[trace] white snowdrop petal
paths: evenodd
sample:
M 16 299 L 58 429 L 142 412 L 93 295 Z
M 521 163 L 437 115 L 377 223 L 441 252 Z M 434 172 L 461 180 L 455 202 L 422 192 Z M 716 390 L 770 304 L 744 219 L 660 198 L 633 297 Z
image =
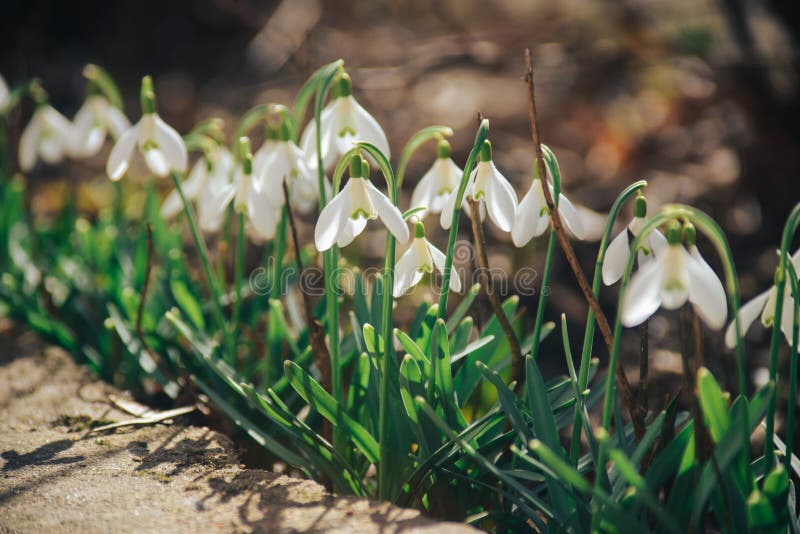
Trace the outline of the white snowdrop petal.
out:
M 559 201 L 558 210 L 562 220 L 573 235 L 582 241 L 585 237 L 585 233 L 581 216 L 572 203 L 563 194 L 559 194 Z
M 517 198 L 513 188 L 504 176 L 493 166 L 488 182 L 485 201 L 487 206 L 487 210 L 490 217 L 497 226 L 503 231 L 510 232 L 512 229 L 514 221 L 514 216 L 517 206 Z
M 18 153 L 19 161 L 21 169 L 25 172 L 29 171 L 35 166 L 39 141 L 42 134 L 42 121 L 37 117 L 38 110 L 33 116 L 30 122 L 24 129 L 19 142 Z
M 538 229 L 539 221 L 539 214 L 541 207 L 538 196 L 532 186 L 517 207 L 515 211 L 515 215 L 511 233 L 512 241 L 516 247 L 520 247 L 524 246 L 535 236 Z
M 150 148 L 145 150 L 143 154 L 148 169 L 157 177 L 166 177 L 169 173 L 170 167 L 164 152 L 158 148 Z
M 602 278 L 605 285 L 612 285 L 622 278 L 630 258 L 630 247 L 627 227 L 617 235 L 611 242 L 607 248 L 602 269 Z M 640 267 L 644 266 L 640 264 Z
M 696 312 L 711 329 L 720 329 L 724 326 L 727 315 L 727 303 L 725 291 L 721 282 L 713 270 L 702 257 L 696 247 L 692 245 L 691 252 L 687 256 L 686 264 L 689 275 L 689 299 L 693 304 Z
M 769 297 L 771 289 L 761 293 L 740 307 L 737 315 L 739 319 L 742 337 L 752 324 L 758 317 L 762 311 Z M 736 345 L 736 321 L 733 319 L 727 329 L 725 335 L 725 342 L 727 347 L 733 349 Z
M 155 127 L 155 140 L 158 144 L 160 149 L 163 153 L 168 170 L 174 170 L 181 173 L 186 171 L 188 164 L 188 156 L 186 147 L 180 135 L 177 131 L 163 121 L 157 114 L 153 114 Z
M 264 194 L 258 194 L 255 190 L 251 188 L 247 203 L 247 216 L 257 237 L 267 240 L 275 237 L 278 221 L 278 216 L 277 211 Z
M 123 176 L 129 167 L 131 158 L 134 150 L 137 144 L 141 126 L 137 124 L 126 131 L 116 142 L 109 156 L 106 168 L 107 174 L 111 180 L 117 181 Z
M 348 218 L 342 226 L 337 236 L 336 243 L 339 248 L 347 247 L 355 238 L 363 232 L 367 225 L 368 219 L 361 217 L 357 218 Z
M 397 262 L 395 266 L 394 273 L 393 295 L 396 299 L 404 294 L 421 279 L 422 273 L 417 277 L 420 260 L 417 253 L 417 249 L 413 244 L 404 253 Z
M 662 255 L 663 261 L 659 258 L 658 262 L 664 266 L 664 270 L 660 296 L 662 305 L 665 309 L 674 310 L 679 308 L 688 301 L 689 297 L 690 278 L 687 267 L 687 263 L 691 261 L 691 258 L 682 245 L 670 245 Z
M 348 208 L 348 204 L 345 190 L 343 189 L 324 207 L 319 216 L 315 229 L 315 245 L 319 251 L 325 251 L 332 247 L 336 241 L 338 233 L 349 217 Z
M 364 180 L 366 185 L 366 189 L 378 215 L 384 223 L 389 231 L 395 236 L 400 243 L 406 243 L 409 239 L 409 231 L 408 226 L 402 217 L 402 215 L 398 208 L 392 204 L 390 200 L 368 180 Z
M 443 274 L 446 266 L 446 258 L 445 254 L 425 239 L 434 264 L 438 271 Z M 457 292 L 460 292 L 462 288 L 462 283 L 456 268 L 451 265 L 450 286 L 450 290 Z
M 659 307 L 661 303 L 661 287 L 664 270 L 663 262 L 657 261 L 637 271 L 631 280 L 623 299 L 621 313 L 621 321 L 624 326 L 629 327 L 637 326 L 649 318 Z
M 386 134 L 375 118 L 368 112 L 351 95 L 345 98 L 350 100 L 350 105 L 355 121 L 356 137 L 358 141 L 366 141 L 373 144 L 386 156 L 387 160 L 391 158 L 390 148 Z
M 118 139 L 131 126 L 130 122 L 123 112 L 117 108 L 107 103 L 103 111 L 105 124 L 107 125 L 109 131 L 114 139 Z
M 39 146 L 39 155 L 43 161 L 51 165 L 59 163 L 63 159 L 64 151 L 64 147 L 61 141 L 53 137 L 48 136 L 40 139 Z

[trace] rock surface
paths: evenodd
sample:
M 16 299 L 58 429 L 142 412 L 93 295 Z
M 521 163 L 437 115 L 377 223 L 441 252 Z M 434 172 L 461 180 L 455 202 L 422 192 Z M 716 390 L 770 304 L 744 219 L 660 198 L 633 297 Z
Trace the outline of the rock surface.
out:
M 174 424 L 123 428 L 106 432 L 92 432 L 92 428 L 102 423 L 132 419 L 109 402 L 109 396 L 123 394 L 92 376 L 60 349 L 47 346 L 30 334 L 0 341 L 0 532 L 309 532 L 454 533 L 478 531 L 460 524 L 433 522 L 414 511 L 360 498 L 331 496 L 317 483 L 241 466 L 229 438 L 207 428 L 182 425 L 179 417 Z

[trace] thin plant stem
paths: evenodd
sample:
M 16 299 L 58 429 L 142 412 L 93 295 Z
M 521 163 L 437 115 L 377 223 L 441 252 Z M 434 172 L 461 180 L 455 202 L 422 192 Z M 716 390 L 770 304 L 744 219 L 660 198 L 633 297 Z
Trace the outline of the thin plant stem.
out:
M 396 175 L 397 189 L 401 190 L 408 164 L 412 155 L 418 149 L 428 140 L 452 136 L 453 132 L 451 128 L 444 126 L 429 126 L 419 131 L 411 137 L 405 146 L 401 154 L 397 169 Z
M 160 364 L 161 360 L 152 349 L 146 339 L 142 324 L 146 300 L 149 289 L 153 263 L 154 259 L 153 231 L 150 223 L 146 223 L 146 264 L 143 285 L 140 294 L 140 298 L 137 310 L 135 329 L 138 338 L 142 347 L 156 364 Z M 163 365 L 158 366 L 163 370 Z
M 531 354 L 534 359 L 538 357 L 547 299 L 547 289 L 549 285 L 551 276 L 553 259 L 557 240 L 555 233 L 552 228 L 548 234 L 548 243 L 543 272 L 534 326 L 532 343 Z
M 511 323 L 503 310 L 499 295 L 490 287 L 489 272 L 489 265 L 483 225 L 479 216 L 480 210 L 480 201 L 477 201 L 470 196 L 467 200 L 474 215 L 471 219 L 473 236 L 476 248 L 476 257 L 479 268 L 479 281 L 502 330 L 509 344 L 511 355 L 511 371 L 510 382 L 517 382 L 518 392 L 524 382 L 524 362 L 519 341 Z
M 286 201 L 282 210 L 278 225 L 273 248 L 273 272 L 271 273 L 272 281 L 270 289 L 270 298 L 280 297 L 283 291 L 282 282 L 282 275 L 287 239 L 287 220 L 290 215 L 288 212 L 291 208 Z M 298 266 L 298 271 L 300 264 L 299 251 L 298 249 L 296 258 Z M 291 231 L 296 231 L 293 227 Z
M 238 213 L 237 248 L 237 252 L 235 260 L 234 285 L 234 295 L 235 299 L 233 303 L 232 318 L 230 327 L 234 350 L 239 336 L 242 299 L 242 289 L 246 247 L 246 237 L 245 212 Z M 232 357 L 236 362 L 236 355 Z
M 610 243 L 614 225 L 618 215 L 625 203 L 632 198 L 647 185 L 647 181 L 641 180 L 632 184 L 622 191 L 613 204 L 610 210 L 604 233 L 602 237 L 596 261 L 592 287 L 592 291 L 595 298 L 599 298 L 599 294 L 602 283 L 602 271 L 607 249 Z M 592 347 L 594 339 L 595 323 L 594 313 L 590 307 L 587 313 L 585 332 L 578 375 L 578 383 L 581 391 L 587 389 Z M 581 415 L 576 406 L 573 422 L 573 430 L 570 447 L 570 457 L 576 466 L 580 453 L 581 434 L 582 432 Z
M 221 307 L 221 292 L 211 267 L 206 246 L 199 231 L 195 216 L 184 194 L 181 184 L 180 178 L 175 170 L 170 172 L 171 176 L 173 180 L 175 187 L 179 194 L 184 207 L 184 212 L 188 221 L 195 246 L 198 252 L 212 299 L 212 305 L 211 307 L 217 326 L 223 337 L 223 346 L 227 349 L 231 348 L 228 341 L 229 334 Z M 233 354 L 226 349 L 225 356 L 229 363 L 232 363 Z
M 648 384 L 649 362 L 649 321 L 645 320 L 638 328 L 639 336 L 639 386 L 638 391 L 639 395 L 638 402 L 646 414 L 648 410 Z
M 556 234 L 562 249 L 584 295 L 590 308 L 593 312 L 609 351 L 612 351 L 613 337 L 607 320 L 595 297 L 579 264 L 563 225 L 552 195 L 546 182 L 546 173 L 543 153 L 538 131 L 535 98 L 535 90 L 532 60 L 530 50 L 526 49 L 526 56 L 527 70 L 525 78 L 529 89 L 529 117 L 531 126 L 532 138 L 536 153 L 536 161 L 539 174 L 542 178 L 542 187 L 547 206 L 550 211 L 552 227 Z M 636 404 L 626 375 L 621 365 L 617 365 L 613 368 L 632 421 L 637 439 L 641 439 L 645 432 L 644 416 Z
M 785 294 L 787 271 L 787 265 L 790 261 L 788 251 L 795 233 L 800 225 L 800 203 L 794 207 L 784 227 L 781 244 L 779 264 L 775 274 L 776 297 L 770 347 L 770 357 L 769 372 L 770 378 L 775 384 L 774 390 L 769 400 L 766 416 L 766 425 L 764 445 L 765 449 L 765 473 L 769 472 L 774 464 L 775 458 L 774 433 L 775 429 L 774 420 L 779 387 L 778 380 L 778 358 L 780 341 L 783 305 Z M 789 400 L 794 403 L 794 398 Z
M 459 219 L 467 185 L 480 149 L 488 134 L 489 124 L 488 119 L 482 119 L 480 123 L 472 149 L 464 166 L 461 180 L 457 191 L 446 251 L 445 265 L 442 274 L 442 283 L 438 308 L 438 318 L 445 319 L 446 310 L 449 293 L 451 275 L 455 245 L 457 239 Z
M 786 264 L 792 292 L 793 304 L 792 348 L 790 356 L 790 369 L 788 403 L 787 412 L 786 435 L 785 441 L 786 445 L 786 452 L 784 460 L 787 472 L 791 472 L 791 460 L 793 453 L 793 447 L 795 428 L 794 424 L 796 411 L 796 393 L 798 374 L 798 336 L 800 333 L 800 305 L 800 285 L 792 262 L 787 260 Z

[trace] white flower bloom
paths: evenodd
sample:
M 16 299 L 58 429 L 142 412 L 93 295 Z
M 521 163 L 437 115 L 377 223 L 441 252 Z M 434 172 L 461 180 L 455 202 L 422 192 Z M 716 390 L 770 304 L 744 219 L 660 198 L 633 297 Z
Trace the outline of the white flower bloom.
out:
M 107 163 L 106 171 L 111 180 L 116 181 L 122 178 L 129 167 L 136 147 L 141 152 L 150 171 L 158 177 L 166 177 L 172 169 L 180 173 L 186 171 L 188 164 L 188 154 L 184 143 L 180 135 L 171 127 L 162 120 L 156 112 L 143 114 L 139 122 L 124 132 L 118 139 L 112 150 Z
M 443 209 L 448 198 L 458 187 L 463 173 L 462 169 L 450 158 L 450 147 L 446 140 L 439 143 L 439 154 L 432 166 L 422 177 L 412 193 L 410 208 L 422 207 L 427 208 L 417 216 L 422 219 L 428 213 L 440 213 Z
M 637 326 L 646 320 L 660 307 L 671 310 L 678 309 L 688 301 L 692 303 L 696 312 L 710 328 L 719 329 L 724 325 L 727 315 L 726 294 L 721 282 L 714 272 L 701 256 L 695 245 L 691 245 L 689 253 L 680 242 L 680 237 L 671 239 L 671 243 L 653 260 L 638 270 L 633 277 L 623 299 L 621 322 L 627 327 Z
M 425 273 L 432 273 L 436 270 L 443 274 L 446 258 L 444 254 L 426 239 L 424 233 L 424 227 L 418 222 L 415 227 L 415 236 L 410 246 L 397 262 L 395 268 L 395 275 L 393 291 L 393 297 L 398 298 L 407 292 L 412 287 L 419 283 Z M 456 292 L 461 291 L 461 281 L 455 268 L 451 267 L 450 289 Z
M 102 95 L 91 95 L 86 100 L 74 117 L 71 147 L 71 156 L 79 158 L 90 157 L 98 153 L 102 146 L 107 134 L 110 133 L 114 140 L 118 139 L 131 125 L 124 113 L 115 107 Z
M 352 96 L 349 77 L 345 74 L 338 79 L 337 93 L 332 101 L 323 109 L 320 117 L 321 145 L 323 168 L 329 169 L 335 164 L 339 157 L 351 149 L 359 141 L 365 141 L 374 144 L 386 157 L 390 159 L 390 149 L 386 135 L 376 119 L 365 110 Z M 313 119 L 302 133 L 300 147 L 308 159 L 310 168 L 317 169 L 316 133 L 316 125 Z
M 743 336 L 759 316 L 763 325 L 768 328 L 774 324 L 777 293 L 777 287 L 773 284 L 769 289 L 761 293 L 739 308 L 738 315 Z M 782 307 L 781 329 L 790 347 L 792 342 L 792 335 L 795 302 L 791 292 L 791 282 L 786 279 Z M 735 318 L 727 328 L 725 338 L 726 345 L 730 348 L 735 348 L 737 339 L 736 334 L 736 323 Z M 800 249 L 791 257 L 796 272 L 800 272 Z
M 48 104 L 43 104 L 38 106 L 31 120 L 22 133 L 19 145 L 19 161 L 21 169 L 26 172 L 31 170 L 34 166 L 38 157 L 48 164 L 56 164 L 62 161 L 68 150 L 71 131 L 70 121 Z
M 549 225 L 550 221 L 550 214 L 543 191 L 541 178 L 534 178 L 530 188 L 517 207 L 515 212 L 512 233 L 512 240 L 515 246 L 520 247 L 524 246 L 534 237 L 542 235 Z M 561 219 L 568 230 L 579 239 L 584 239 L 585 233 L 580 215 L 574 206 L 563 193 L 559 193 L 558 202 L 558 211 Z M 551 183 L 547 184 L 552 196 L 554 194 L 554 189 Z
M 293 141 L 286 140 L 284 141 L 277 141 L 270 152 L 258 160 L 258 153 L 254 159 L 254 173 L 262 183 L 265 190 L 275 194 L 275 202 L 276 206 L 282 206 L 284 202 L 282 187 L 285 182 L 289 191 L 289 196 L 292 206 L 299 211 L 305 213 L 312 211 L 317 203 L 319 195 L 318 191 L 319 187 L 314 173 L 310 171 L 305 159 L 305 155 Z
M 470 176 L 464 194 L 462 202 L 462 207 L 468 215 L 472 216 L 468 209 L 467 198 L 471 197 L 479 202 L 479 215 L 482 222 L 485 218 L 487 213 L 494 223 L 502 230 L 507 232 L 512 230 L 517 202 L 516 192 L 506 178 L 501 174 L 492 161 L 491 152 L 491 145 L 489 141 L 485 141 L 480 153 L 480 159 Z M 448 197 L 441 212 L 440 223 L 445 230 L 450 228 L 458 193 L 456 187 Z
M 398 208 L 365 177 L 361 177 L 362 172 L 353 172 L 354 165 L 351 161 L 351 176 L 343 188 L 324 208 L 320 214 L 315 230 L 315 244 L 319 251 L 327 250 L 337 243 L 340 248 L 346 246 L 364 230 L 368 220 L 380 218 L 392 234 L 403 244 L 409 240 L 408 228 Z
M 9 100 L 10 93 L 4 77 L 0 73 L 0 113 L 4 112 Z
M 188 178 L 182 183 L 182 190 L 187 201 L 193 201 L 197 202 L 200 227 L 207 231 L 216 231 L 221 223 L 223 215 L 213 208 L 220 203 L 217 198 L 231 182 L 231 173 L 233 169 L 233 157 L 226 147 L 220 146 L 211 153 L 197 161 L 190 172 Z M 161 216 L 169 220 L 183 210 L 183 204 L 177 190 L 173 190 L 166 198 L 161 209 Z
M 218 230 L 228 205 L 233 201 L 235 212 L 245 215 L 248 234 L 260 241 L 274 238 L 276 233 L 279 215 L 279 209 L 270 198 L 270 192 L 263 190 L 261 182 L 252 174 L 252 156 L 249 152 L 249 140 L 243 138 L 246 145 L 242 152 L 247 155 L 244 161 L 238 165 L 234 173 L 233 182 L 229 183 L 223 181 L 223 174 L 216 175 L 215 181 L 206 188 L 208 192 L 201 192 L 199 205 L 200 227 L 206 231 L 214 231 Z
M 607 248 L 602 270 L 602 277 L 605 285 L 611 285 L 615 283 L 623 276 L 629 260 L 631 251 L 628 234 L 629 230 L 634 237 L 638 235 L 647 220 L 644 216 L 635 216 L 628 225 L 611 242 Z M 666 237 L 655 228 L 645 238 L 638 251 L 637 259 L 639 268 L 643 268 L 659 254 L 667 244 Z

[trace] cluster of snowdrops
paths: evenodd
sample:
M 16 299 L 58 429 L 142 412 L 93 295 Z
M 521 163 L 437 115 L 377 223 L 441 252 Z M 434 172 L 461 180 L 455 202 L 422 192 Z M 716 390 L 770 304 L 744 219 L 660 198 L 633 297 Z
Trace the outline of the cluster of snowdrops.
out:
M 23 173 L 31 171 L 40 161 L 53 166 L 66 158 L 86 158 L 98 155 L 110 136 L 113 144 L 106 165 L 106 175 L 115 182 L 123 179 L 137 160 L 156 178 L 172 177 L 174 189 L 161 203 L 161 216 L 168 220 L 183 212 L 190 224 L 212 295 L 210 310 L 216 314 L 224 355 L 235 364 L 236 344 L 220 311 L 221 296 L 210 271 L 202 233 L 219 233 L 232 214 L 239 219 L 239 237 L 262 243 L 281 238 L 287 211 L 317 215 L 313 245 L 323 254 L 326 274 L 336 270 L 336 251 L 351 244 L 374 219 L 386 226 L 386 265 L 382 281 L 392 288 L 383 295 L 380 332 L 391 333 L 393 301 L 412 290 L 430 273 L 442 277 L 440 303 L 434 311 L 443 325 L 449 291 L 463 292 L 466 285 L 453 265 L 454 247 L 461 212 L 482 224 L 487 218 L 519 248 L 549 230 L 552 238 L 559 220 L 572 239 L 597 234 L 563 192 L 554 152 L 542 145 L 547 162 L 535 168 L 528 190 L 521 199 L 493 160 L 487 120 L 483 120 L 468 159 L 462 167 L 451 158 L 450 128 L 436 125 L 423 130 L 406 145 L 395 174 L 390 163 L 391 149 L 382 126 L 353 96 L 351 79 L 340 61 L 321 68 L 300 92 L 293 110 L 281 104 L 258 105 L 243 116 L 229 145 L 219 120 L 209 118 L 183 137 L 158 115 L 153 80 L 145 75 L 140 88 L 141 115 L 134 125 L 125 114 L 118 89 L 105 71 L 95 66 L 86 67 L 87 98 L 71 121 L 51 106 L 42 85 L 33 80 L 10 90 L 0 75 L 0 116 L 4 116 L 27 95 L 35 109 L 18 142 L 18 164 Z M 777 384 L 777 344 L 781 330 L 795 353 L 797 349 L 796 271 L 800 268 L 800 251 L 790 257 L 788 252 L 800 215 L 791 217 L 783 237 L 774 285 L 739 308 L 736 276 L 725 236 L 711 218 L 689 206 L 669 205 L 650 215 L 642 181 L 629 187 L 633 201 L 633 218 L 612 240 L 610 232 L 620 206 L 612 210 L 601 245 L 595 278 L 609 286 L 621 281 L 619 309 L 613 337 L 606 340 L 611 355 L 610 370 L 618 367 L 621 326 L 634 327 L 647 321 L 658 309 L 676 310 L 688 304 L 709 328 L 720 331 L 729 322 L 724 340 L 729 348 L 736 348 L 739 393 L 747 392 L 741 336 L 760 315 L 763 325 L 773 328 L 770 377 Z M 392 498 L 389 488 L 390 427 L 388 402 L 394 402 L 387 379 L 394 357 L 392 344 L 374 339 L 369 352 L 383 353 L 380 381 L 377 453 L 366 456 L 378 459 L 378 497 Z M 338 299 L 325 294 L 328 380 L 322 382 L 338 405 L 344 405 Z M 435 160 L 414 187 L 405 212 L 397 204 L 407 161 L 427 141 L 436 142 Z M 726 285 L 702 257 L 696 244 L 698 234 L 706 236 L 719 254 L 725 271 Z M 426 237 L 425 221 L 433 216 L 450 235 L 442 248 Z M 615 381 L 608 379 L 603 409 L 603 428 L 610 429 Z M 265 141 L 254 153 L 246 133 L 260 123 L 265 127 Z M 774 393 L 767 414 L 768 444 L 774 431 Z M 301 122 L 312 99 L 317 110 L 301 132 Z M 242 285 L 235 294 L 232 328 L 236 328 Z M 376 166 L 386 183 L 386 193 L 371 180 Z M 536 358 L 541 324 L 540 309 L 531 354 Z M 585 390 L 589 363 L 581 359 L 581 384 Z M 334 426 L 333 439 L 335 450 L 345 431 Z M 575 423 L 580 427 L 582 405 L 576 399 Z M 370 448 L 372 441 L 359 442 L 355 431 L 356 447 Z M 463 427 L 467 424 L 458 413 L 449 415 Z M 395 245 L 405 251 L 395 263 Z M 190 169 L 191 152 L 200 154 Z M 326 277 L 326 291 L 335 282 Z M 594 330 L 588 336 L 588 355 Z M 237 269 L 241 269 L 242 242 Z M 327 366 L 315 360 L 321 371 Z M 506 337 L 515 335 L 504 327 Z

